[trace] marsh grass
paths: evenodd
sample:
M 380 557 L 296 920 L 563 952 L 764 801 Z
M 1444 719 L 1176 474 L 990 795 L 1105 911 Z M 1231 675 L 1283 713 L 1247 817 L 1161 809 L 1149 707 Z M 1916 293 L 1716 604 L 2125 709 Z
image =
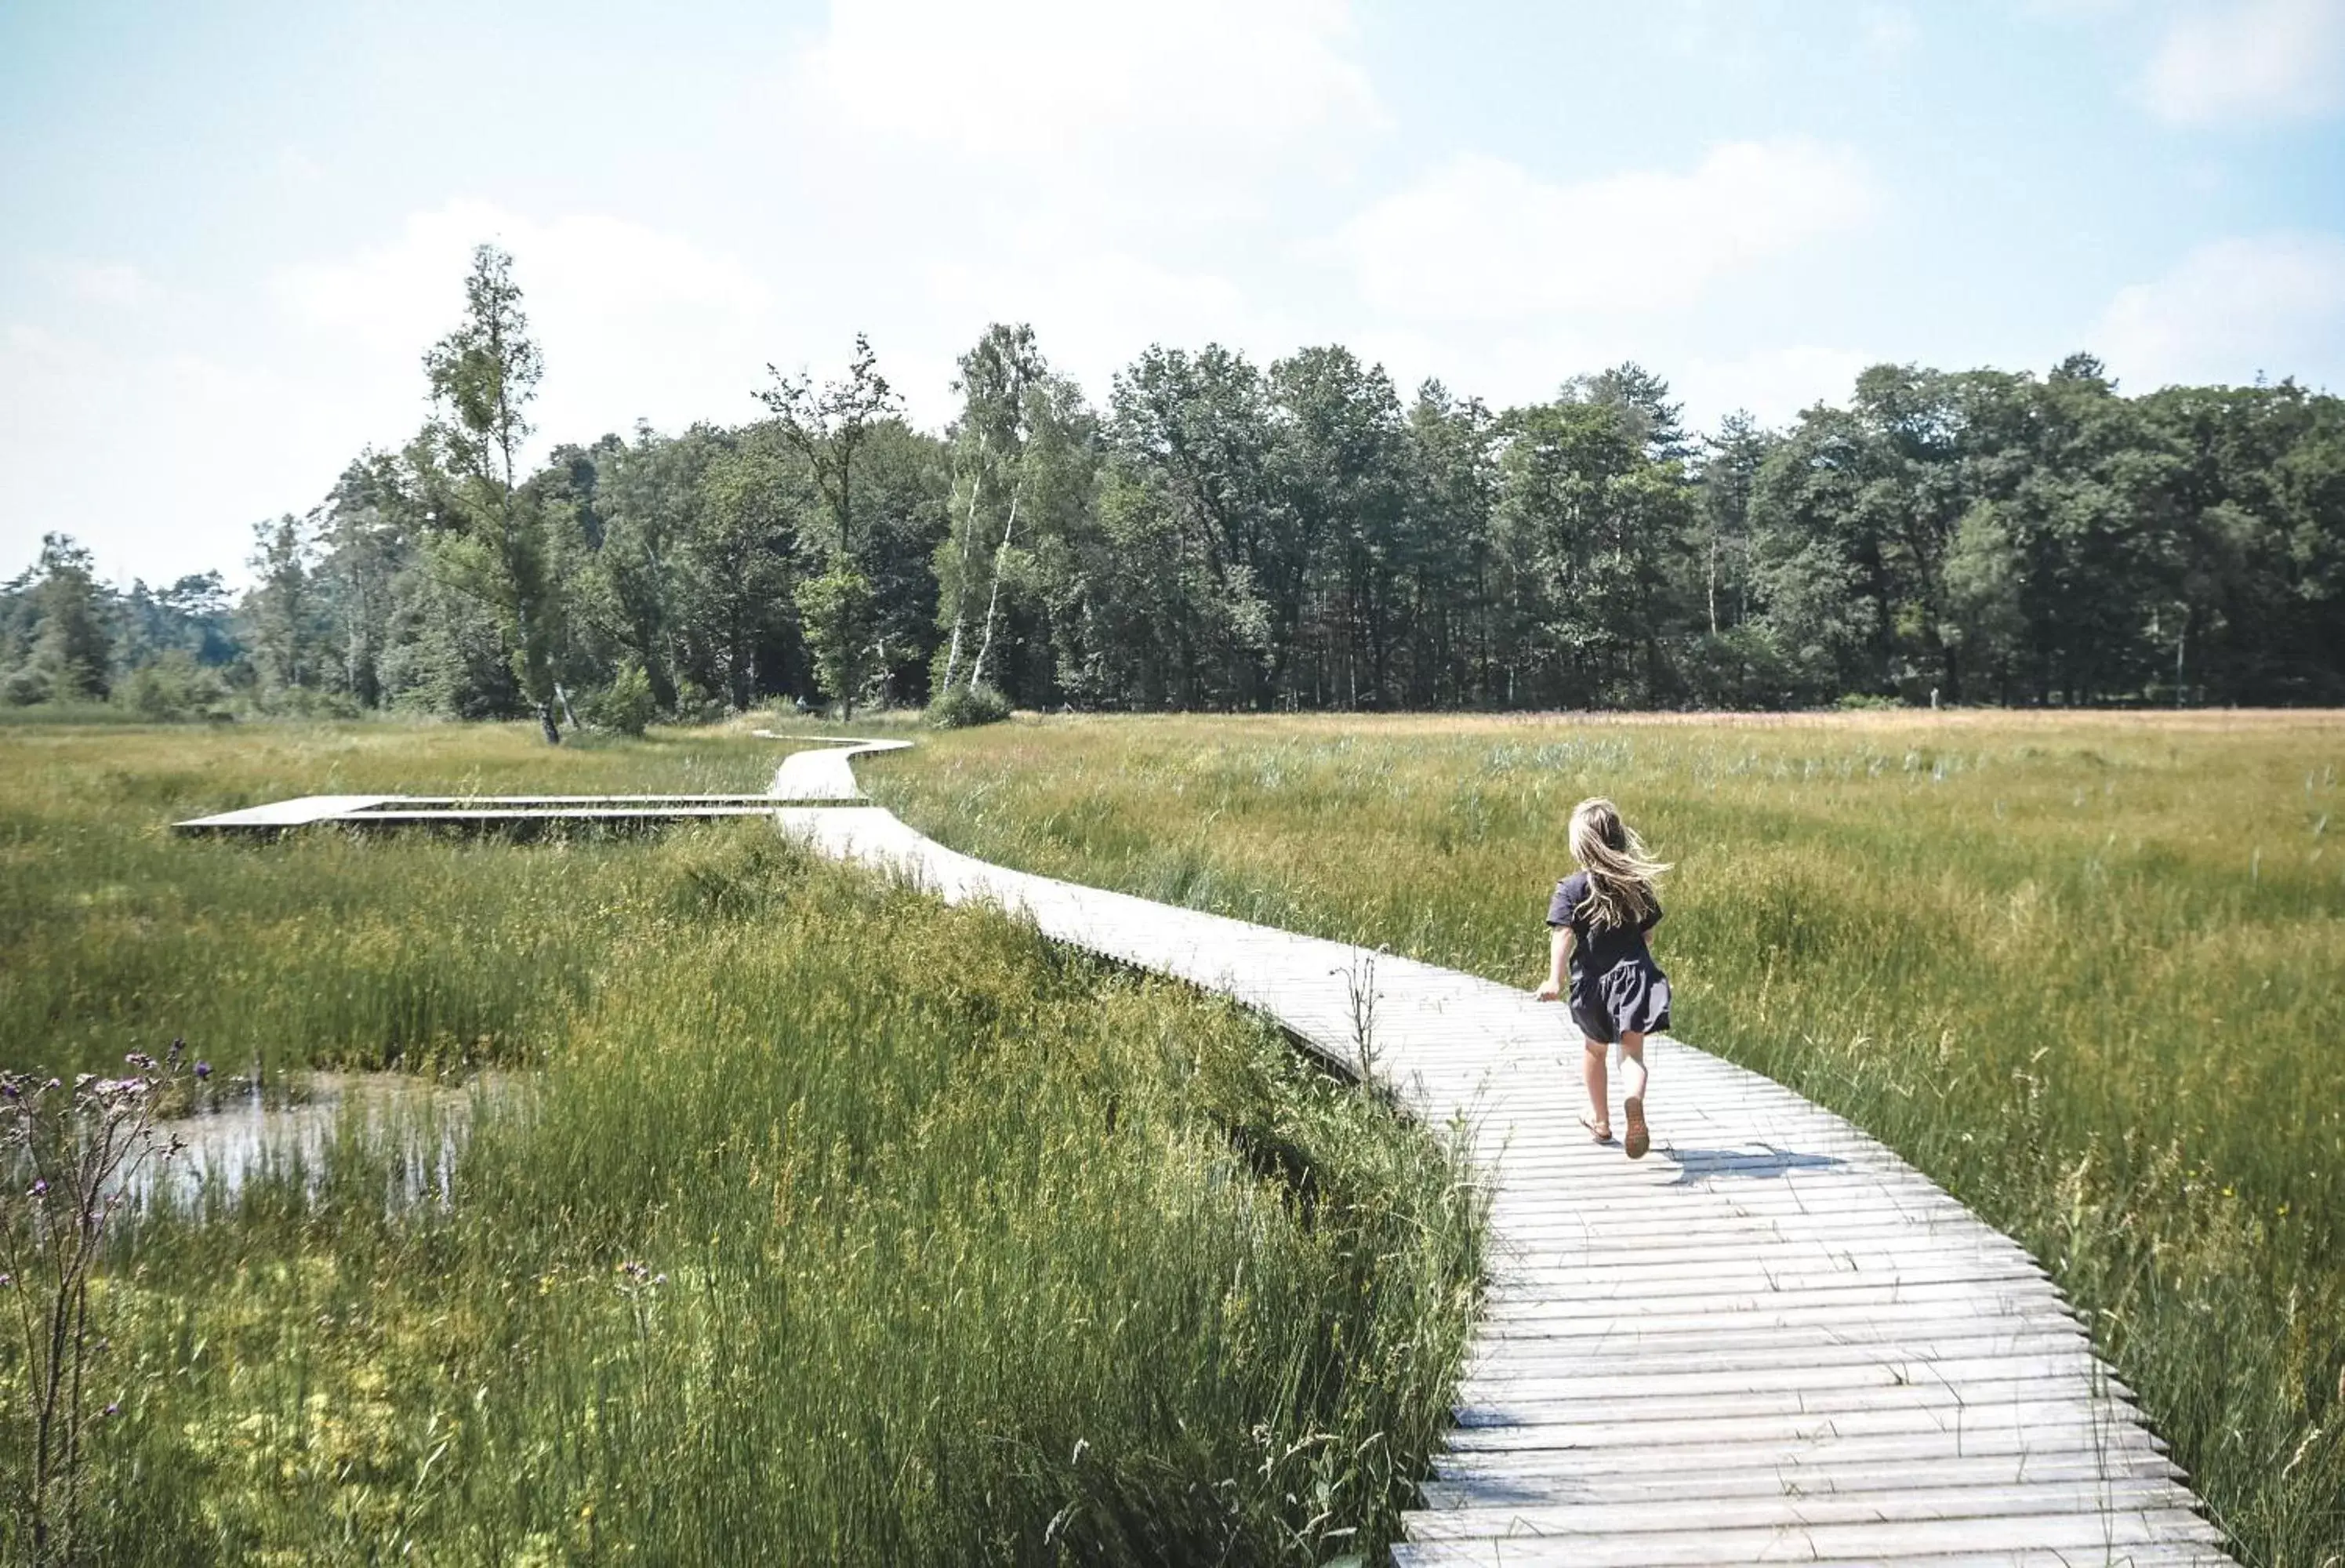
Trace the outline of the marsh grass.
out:
M 317 831 L 273 842 L 178 839 L 171 822 L 301 794 L 760 792 L 778 752 L 712 733 L 547 748 L 523 727 L 382 723 L 224 728 L 21 726 L 0 733 L 0 1067 L 40 1061 L 56 1070 L 111 1067 L 125 1051 L 185 1034 L 227 1071 L 328 1065 L 448 1069 L 530 1059 L 559 1034 L 566 1010 L 593 997 L 608 953 L 675 920 L 644 880 L 652 874 L 635 841 L 583 834 L 518 855 L 500 842 Z
M 22 731 L 0 740 L 5 794 L 7 1048 L 19 1059 L 164 1030 L 218 1060 L 205 1028 L 275 1061 L 419 1059 L 418 1042 L 541 1067 L 472 1102 L 453 1167 L 431 1098 L 404 1120 L 351 1111 L 322 1152 L 292 1154 L 120 1237 L 97 1285 L 104 1396 L 120 1406 L 95 1462 L 103 1549 L 137 1563 L 1312 1563 L 1381 1548 L 1447 1417 L 1478 1273 L 1477 1203 L 1449 1150 L 1318 1071 L 1239 1009 L 1052 950 L 1026 926 L 810 860 L 760 824 L 699 824 L 614 845 L 290 838 L 268 848 L 170 841 L 154 824 L 191 812 L 325 788 L 756 788 L 776 753 L 716 734 L 553 754 L 515 733 L 354 727 L 251 733 Z M 15 1482 L 24 1434 L 0 1429 L 0 1486 Z
M 1678 1034 L 1788 1083 L 1867 1128 L 2033 1250 L 2059 1278 L 2249 1563 L 2327 1568 L 2345 1553 L 2345 1111 L 2335 1054 L 2345 1026 L 2345 723 L 2335 715 L 2056 716 L 1954 714 L 1772 721 L 1063 719 L 954 734 L 864 768 L 867 787 L 949 845 L 1004 864 L 1393 950 L 1527 986 L 1542 965 L 1546 892 L 1568 867 L 1560 828 L 1575 800 L 1609 794 L 1677 870 L 1656 949 L 1676 982 Z M 1656 1083 L 1654 1114 L 1665 1137 L 1669 1086 Z

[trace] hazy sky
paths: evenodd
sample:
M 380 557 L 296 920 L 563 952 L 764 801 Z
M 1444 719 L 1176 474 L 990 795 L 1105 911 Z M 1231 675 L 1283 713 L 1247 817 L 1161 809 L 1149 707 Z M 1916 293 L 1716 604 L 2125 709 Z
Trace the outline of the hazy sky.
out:
M 538 443 L 752 416 L 766 363 L 834 372 L 861 329 L 920 420 L 942 424 L 954 359 L 993 319 L 1032 321 L 1051 359 L 1103 400 L 1112 372 L 1149 344 L 1230 343 L 1262 359 L 1331 339 L 1384 363 L 1406 389 L 1428 375 L 1498 403 L 1543 397 L 1569 375 L 1632 357 L 1669 378 L 1702 425 L 1738 407 L 1779 423 L 1878 359 L 2043 369 L 2076 349 L 2100 354 L 2126 387 L 2284 376 L 2345 391 L 2345 0 L 1620 0 L 1620 4 L 1402 4 L 1397 0 L 861 0 L 774 5 L 149 5 L 0 0 L 0 576 L 20 570 L 48 529 L 81 537 L 112 577 L 241 568 L 254 521 L 310 507 L 361 447 L 401 443 L 424 415 L 420 353 L 457 319 L 467 250 L 487 238 L 511 249 L 546 358 Z

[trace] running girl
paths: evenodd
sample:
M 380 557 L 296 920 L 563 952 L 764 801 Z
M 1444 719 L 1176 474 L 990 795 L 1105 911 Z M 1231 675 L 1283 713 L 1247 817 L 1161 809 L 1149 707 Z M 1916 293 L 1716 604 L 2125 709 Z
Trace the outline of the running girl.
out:
M 1569 1010 L 1584 1037 L 1583 1071 L 1593 1115 L 1585 1121 L 1599 1143 L 1610 1142 L 1606 1047 L 1616 1041 L 1621 1050 L 1627 1155 L 1640 1159 L 1650 1147 L 1644 1107 L 1648 1078 L 1642 1053 L 1646 1035 L 1669 1027 L 1670 985 L 1650 955 L 1646 935 L 1662 916 L 1652 881 L 1670 867 L 1650 858 L 1638 835 L 1623 823 L 1611 801 L 1599 797 L 1582 801 L 1571 813 L 1568 839 L 1570 853 L 1581 869 L 1558 883 L 1548 912 L 1552 950 L 1548 976 L 1535 995 L 1543 1002 L 1565 996 L 1568 962 Z

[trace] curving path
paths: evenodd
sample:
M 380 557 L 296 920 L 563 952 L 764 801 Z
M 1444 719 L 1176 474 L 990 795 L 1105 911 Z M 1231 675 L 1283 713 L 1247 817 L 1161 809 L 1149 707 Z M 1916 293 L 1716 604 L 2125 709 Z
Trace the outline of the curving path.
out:
M 1655 1146 L 1642 1163 L 1590 1144 L 1579 1124 L 1578 1049 L 1561 1009 L 1492 982 L 1407 959 L 998 867 L 944 848 L 878 807 L 779 809 L 783 824 L 828 854 L 898 869 L 952 902 L 984 900 L 1027 914 L 1052 938 L 1229 995 L 1270 1015 L 1316 1050 L 1388 1082 L 1426 1124 L 1467 1121 L 1492 1200 L 1489 1290 L 1448 1439 L 1394 1558 L 1404 1564 L 1921 1563 L 1939 1567 L 2229 1564 L 2190 1492 L 2047 1278 L 2033 1260 L 1875 1140 L 1778 1085 L 1670 1038 L 1650 1043 Z M 909 744 L 889 740 L 791 754 L 774 781 L 777 797 L 860 802 L 849 759 Z

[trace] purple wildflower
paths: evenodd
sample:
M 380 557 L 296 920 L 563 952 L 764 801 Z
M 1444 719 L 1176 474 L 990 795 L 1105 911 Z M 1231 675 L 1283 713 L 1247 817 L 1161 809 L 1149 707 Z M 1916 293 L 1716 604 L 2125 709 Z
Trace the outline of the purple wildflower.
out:
M 120 1410 L 118 1402 L 109 1402 L 101 1412 L 103 1416 L 108 1418 L 118 1416 Z
M 209 1062 L 198 1058 L 193 1067 L 194 1075 L 199 1081 L 208 1079 L 212 1071 Z
M 29 1190 L 28 1196 L 38 1198 L 46 1196 L 48 1190 L 49 1185 L 45 1179 L 37 1179 Z

